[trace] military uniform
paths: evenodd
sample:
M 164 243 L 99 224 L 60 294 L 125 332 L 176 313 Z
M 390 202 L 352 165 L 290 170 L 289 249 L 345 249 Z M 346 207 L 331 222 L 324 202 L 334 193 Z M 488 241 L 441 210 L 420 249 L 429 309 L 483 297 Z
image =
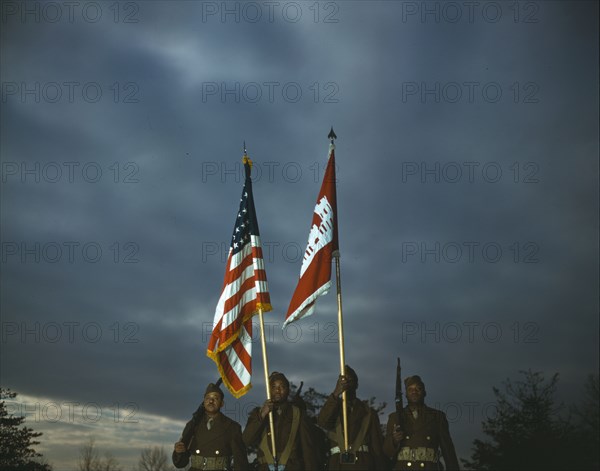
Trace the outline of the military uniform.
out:
M 173 464 L 178 468 L 183 468 L 191 464 L 189 471 L 230 470 L 249 470 L 246 448 L 242 436 L 241 427 L 238 423 L 224 415 L 218 410 L 212 418 L 205 412 L 187 423 L 182 434 L 182 441 L 175 446 L 185 446 L 186 451 L 182 452 L 174 451 L 172 457 Z M 210 392 L 219 394 L 223 399 L 223 392 L 215 385 L 211 383 L 207 388 L 205 398 Z
M 357 471 L 382 469 L 385 465 L 382 449 L 382 437 L 379 420 L 376 412 L 364 402 L 356 398 L 348 404 L 348 441 L 351 452 L 355 453 L 357 459 L 354 464 L 341 464 L 340 459 L 340 452 L 344 449 L 342 415 L 342 399 L 330 395 L 320 411 L 317 424 L 328 431 L 331 446 L 328 470 L 353 470 Z
M 387 426 L 386 435 L 384 443 L 384 452 L 392 461 L 393 470 L 444 470 L 439 460 L 441 451 L 446 470 L 459 470 L 459 465 L 454 446 L 450 436 L 448 422 L 445 414 L 441 411 L 429 407 L 422 403 L 411 407 L 407 406 L 402 410 L 403 437 L 399 445 L 394 445 L 392 435 L 398 423 L 396 411 L 389 415 Z M 424 387 L 423 383 L 417 375 L 406 379 L 405 384 L 420 383 Z
M 303 411 L 298 407 L 288 402 L 280 405 L 273 412 L 276 446 L 279 464 L 285 466 L 285 471 L 316 470 L 318 466 L 315 450 L 312 440 L 309 420 Z M 248 421 L 243 433 L 243 439 L 246 445 L 258 447 L 257 453 L 260 465 L 258 469 L 267 471 L 273 462 L 271 443 L 269 419 L 268 415 L 263 419 L 260 414 L 260 408 L 254 408 L 249 415 Z
M 328 470 L 378 470 L 384 468 L 388 465 L 382 449 L 383 439 L 378 414 L 364 402 L 357 398 L 347 401 L 348 433 L 349 452 L 353 453 L 356 459 L 355 463 L 341 463 L 341 454 L 344 450 L 342 398 L 332 393 L 327 399 L 318 415 L 318 425 L 327 431 L 331 448 L 328 463 Z M 358 388 L 358 378 L 353 369 L 346 365 L 346 375 L 353 377 Z

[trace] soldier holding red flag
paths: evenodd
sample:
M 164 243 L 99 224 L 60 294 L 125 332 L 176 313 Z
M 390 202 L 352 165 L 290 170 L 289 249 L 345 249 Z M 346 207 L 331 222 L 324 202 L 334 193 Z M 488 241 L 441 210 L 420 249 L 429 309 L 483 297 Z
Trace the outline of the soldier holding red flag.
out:
M 331 445 L 328 470 L 376 470 L 385 469 L 387 464 L 382 449 L 383 438 L 377 413 L 364 402 L 356 397 L 356 391 L 358 387 L 358 378 L 356 372 L 346 364 L 345 369 L 346 374 L 339 377 L 333 392 L 327 399 L 318 416 L 318 425 L 327 430 Z M 347 396 L 348 416 L 348 451 L 344 450 L 344 442 L 342 418 L 342 410 L 343 404 L 340 397 L 345 390 Z

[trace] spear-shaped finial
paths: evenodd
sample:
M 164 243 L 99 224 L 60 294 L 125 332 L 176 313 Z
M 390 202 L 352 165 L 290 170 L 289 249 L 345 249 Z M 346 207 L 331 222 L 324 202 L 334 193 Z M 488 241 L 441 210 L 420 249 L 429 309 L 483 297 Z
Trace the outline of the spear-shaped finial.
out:
M 333 143 L 333 140 L 337 138 L 337 137 L 333 129 L 333 127 L 331 127 L 331 129 L 328 135 L 328 137 Z
M 243 142 L 243 154 L 242 161 L 244 164 L 248 163 L 251 168 L 252 166 L 252 161 L 247 154 L 247 150 L 245 140 Z

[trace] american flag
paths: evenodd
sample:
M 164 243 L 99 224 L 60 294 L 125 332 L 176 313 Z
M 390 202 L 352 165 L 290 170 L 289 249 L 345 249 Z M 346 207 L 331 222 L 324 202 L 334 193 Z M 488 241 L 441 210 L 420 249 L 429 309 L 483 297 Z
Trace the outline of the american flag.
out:
M 332 139 L 329 150 L 329 158 L 321 188 L 314 211 L 307 247 L 303 259 L 299 280 L 288 309 L 284 326 L 302 317 L 310 315 L 314 312 L 316 299 L 320 296 L 328 293 L 331 285 L 331 263 L 334 252 L 339 249 L 338 240 L 337 207 L 335 163 L 335 146 Z
M 234 397 L 239 398 L 251 388 L 252 360 L 252 318 L 261 308 L 263 312 L 271 311 L 271 307 L 258 226 L 252 192 L 251 171 L 252 162 L 244 152 L 245 182 L 236 219 L 227 262 L 222 292 L 216 308 L 212 333 L 208 344 L 207 355 L 215 361 L 224 383 Z

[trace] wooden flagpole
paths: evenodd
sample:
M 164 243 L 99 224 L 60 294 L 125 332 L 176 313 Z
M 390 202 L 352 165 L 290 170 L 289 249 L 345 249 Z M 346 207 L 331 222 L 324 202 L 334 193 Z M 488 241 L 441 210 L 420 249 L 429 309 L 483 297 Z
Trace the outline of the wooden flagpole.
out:
M 338 315 L 338 330 L 339 340 L 340 362 L 340 374 L 345 376 L 345 363 L 344 340 L 343 327 L 342 304 L 341 284 L 340 265 L 340 256 L 339 251 L 334 251 L 333 256 L 335 259 L 336 271 L 337 293 Z M 344 433 L 344 452 L 348 452 L 349 445 L 348 442 L 348 425 L 347 402 L 347 396 L 346 391 L 343 391 L 342 396 L 343 431 Z
M 270 386 L 269 381 L 268 363 L 266 349 L 266 343 L 264 327 L 264 321 L 262 308 L 259 308 L 259 314 L 261 334 L 261 339 L 263 362 L 266 388 L 267 400 L 271 400 Z M 275 466 L 276 470 L 278 461 L 277 457 L 275 437 L 275 433 L 273 411 L 269 411 L 269 423 L 271 435 L 272 454 L 273 454 Z
M 339 249 L 333 252 L 333 256 L 335 260 L 336 274 L 337 297 L 338 311 L 338 331 L 339 341 L 340 363 L 340 374 L 345 376 L 345 358 L 344 339 L 343 326 L 342 303 L 341 278 L 340 265 L 340 254 Z M 343 391 L 342 396 L 343 436 L 344 434 L 344 452 L 348 452 L 349 445 L 348 442 L 348 424 L 347 401 L 347 396 L 346 391 Z M 329 137 L 331 146 L 334 146 L 334 141 L 337 137 L 332 128 L 328 136 Z M 337 206 L 334 210 L 337 211 Z
M 269 381 L 269 372 L 266 348 L 266 343 L 264 325 L 263 309 L 259 306 L 258 310 L 260 323 L 261 339 L 262 353 L 267 400 L 271 400 L 270 386 Z M 269 412 L 269 421 L 271 436 L 272 454 L 274 458 L 275 469 L 277 470 L 277 458 L 275 437 L 275 433 L 273 411 Z M 244 142 L 244 159 L 250 160 L 248 156 L 245 141 Z

